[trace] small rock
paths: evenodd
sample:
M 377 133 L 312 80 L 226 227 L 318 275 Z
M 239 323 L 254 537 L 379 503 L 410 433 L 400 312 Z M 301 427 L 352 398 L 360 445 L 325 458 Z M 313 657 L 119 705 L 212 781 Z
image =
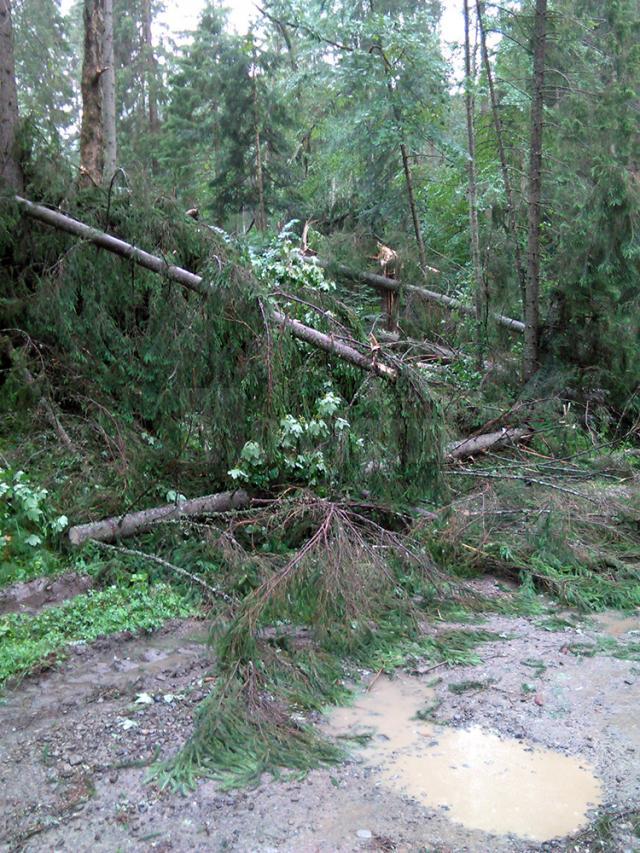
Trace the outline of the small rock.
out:
M 68 762 L 71 766 L 77 766 L 81 764 L 83 760 L 81 756 L 77 754 L 74 754 L 69 757 Z
M 360 839 L 364 840 L 371 839 L 372 837 L 372 833 L 370 830 L 364 829 L 359 829 L 356 833 L 357 837 Z

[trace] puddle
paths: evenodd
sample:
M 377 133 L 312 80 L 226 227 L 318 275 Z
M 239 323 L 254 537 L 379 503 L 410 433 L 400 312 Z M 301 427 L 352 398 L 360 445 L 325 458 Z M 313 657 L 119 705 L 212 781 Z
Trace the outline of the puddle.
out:
M 624 635 L 632 631 L 640 632 L 640 614 L 628 615 L 626 616 L 617 611 L 605 611 L 593 615 L 593 620 L 602 631 L 610 636 L 619 637 Z
M 331 715 L 328 725 L 331 734 L 336 736 L 373 730 L 374 736 L 361 753 L 364 763 L 376 769 L 384 786 L 416 799 L 428 807 L 445 809 L 448 817 L 464 826 L 494 834 L 512 833 L 538 842 L 574 833 L 588 822 L 587 811 L 601 801 L 601 786 L 586 762 L 547 749 L 533 748 L 518 740 L 501 738 L 478 727 L 459 729 L 441 727 L 414 718 L 416 713 L 434 704 L 434 693 L 406 675 L 392 679 L 383 677 L 351 707 L 338 709 Z

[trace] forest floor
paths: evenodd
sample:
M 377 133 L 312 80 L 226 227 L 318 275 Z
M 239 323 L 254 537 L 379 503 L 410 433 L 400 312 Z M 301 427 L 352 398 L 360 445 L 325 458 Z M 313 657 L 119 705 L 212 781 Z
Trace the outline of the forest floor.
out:
M 195 618 L 176 620 L 146 636 L 121 635 L 73 647 L 66 661 L 7 690 L 0 702 L 0 843 L 8 850 L 141 851 L 145 850 L 328 851 L 393 850 L 419 851 L 640 850 L 640 665 L 637 660 L 640 617 L 583 617 L 556 609 L 538 616 L 484 615 L 481 627 L 497 635 L 478 649 L 481 662 L 472 666 L 414 666 L 392 680 L 381 674 L 363 675 L 370 688 L 350 707 L 319 716 L 314 722 L 336 735 L 363 723 L 373 726 L 374 738 L 341 765 L 279 780 L 264 777 L 257 789 L 223 792 L 214 781 L 204 781 L 185 796 L 145 782 L 149 764 L 179 748 L 192 730 L 194 709 L 210 689 L 212 662 L 205 621 Z M 484 594 L 507 595 L 505 587 L 489 577 L 476 582 Z M 436 633 L 452 628 L 450 623 L 434 623 L 424 629 Z

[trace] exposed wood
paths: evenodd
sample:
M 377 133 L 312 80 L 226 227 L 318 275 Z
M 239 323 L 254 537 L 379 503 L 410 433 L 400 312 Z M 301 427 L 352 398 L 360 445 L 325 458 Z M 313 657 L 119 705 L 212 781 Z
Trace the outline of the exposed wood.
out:
M 514 445 L 532 435 L 532 430 L 522 427 L 517 428 L 504 428 L 494 432 L 476 436 L 450 444 L 446 450 L 446 458 L 450 461 L 457 460 L 477 455 L 491 450 L 495 450 Z
M 102 88 L 103 108 L 104 143 L 104 160 L 103 179 L 106 185 L 111 181 L 116 170 L 117 160 L 116 117 L 116 91 L 113 31 L 113 0 L 103 0 L 104 6 L 103 55 L 103 72 L 100 79 Z
M 82 103 L 82 118 L 80 134 L 80 168 L 79 185 L 85 187 L 102 184 L 104 165 L 104 139 L 103 102 L 101 78 L 104 71 L 103 54 L 104 8 L 104 0 L 84 0 L 84 48 L 81 83 Z
M 444 306 L 449 309 L 473 316 L 475 312 L 474 307 L 469 306 L 454 298 L 419 286 L 413 285 L 372 273 L 355 271 L 341 264 L 336 264 L 317 257 L 307 257 L 299 256 L 307 263 L 314 264 L 336 275 L 355 281 L 360 281 L 370 286 L 380 289 L 387 289 L 395 291 L 402 289 L 428 301 L 435 302 Z M 524 329 L 524 322 L 493 312 L 490 315 L 496 323 L 513 331 L 522 333 Z
M 22 191 L 23 177 L 16 150 L 16 137 L 19 118 L 16 83 L 11 8 L 9 0 L 0 0 L 0 190 L 4 184 L 16 192 Z
M 534 54 L 531 117 L 528 217 L 528 248 L 526 294 L 524 313 L 525 326 L 524 339 L 523 375 L 525 380 L 531 379 L 538 367 L 539 322 L 540 254 L 540 239 L 542 172 L 543 97 L 545 70 L 546 24 L 547 0 L 536 0 L 534 26 L 533 49 Z
M 110 542 L 149 530 L 158 523 L 184 518 L 194 518 L 246 508 L 250 502 L 249 494 L 242 489 L 214 494 L 126 514 L 72 527 L 67 532 L 72 545 L 79 545 L 89 540 L 95 540 L 103 542 Z
M 166 263 L 163 259 L 146 252 L 122 240 L 63 214 L 16 196 L 16 201 L 26 214 L 40 221 L 93 243 L 130 260 L 154 272 L 164 275 L 186 287 L 208 297 L 215 294 L 215 289 L 206 284 L 201 277 L 182 268 Z M 360 368 L 392 380 L 397 377 L 397 370 L 379 362 L 329 335 L 311 328 L 298 321 L 288 317 L 280 311 L 272 310 L 271 319 L 277 324 L 286 329 L 295 337 L 336 356 Z

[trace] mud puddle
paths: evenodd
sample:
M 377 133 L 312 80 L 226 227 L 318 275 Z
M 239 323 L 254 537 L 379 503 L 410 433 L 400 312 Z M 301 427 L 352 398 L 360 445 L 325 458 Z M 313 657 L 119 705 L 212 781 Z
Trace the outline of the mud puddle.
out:
M 30 581 L 13 584 L 0 592 L 0 616 L 11 613 L 21 613 L 34 614 L 43 609 L 58 604 L 75 596 L 86 592 L 93 587 L 93 579 L 88 576 L 71 572 L 55 577 L 40 577 Z
M 501 835 L 511 834 L 541 842 L 576 832 L 588 823 L 588 811 L 602 802 L 601 786 L 587 762 L 547 749 L 532 747 L 521 740 L 499 737 L 476 725 L 465 729 L 437 726 L 418 718 L 434 707 L 435 693 L 407 675 L 391 679 L 383 677 L 351 707 L 336 710 L 330 717 L 329 730 L 336 736 L 373 731 L 371 740 L 362 753 L 364 763 L 375 770 L 383 787 L 410 797 L 430 808 L 443 809 L 451 819 L 470 829 Z

